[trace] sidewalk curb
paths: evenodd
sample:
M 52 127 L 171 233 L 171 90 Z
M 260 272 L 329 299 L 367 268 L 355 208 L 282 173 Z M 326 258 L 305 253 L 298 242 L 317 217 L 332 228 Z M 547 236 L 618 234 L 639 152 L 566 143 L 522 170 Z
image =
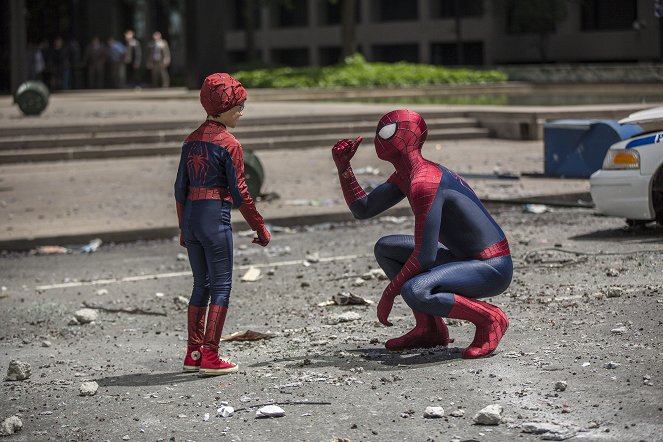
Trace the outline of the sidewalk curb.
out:
M 105 243 L 116 243 L 175 238 L 179 233 L 179 228 L 175 225 L 162 227 L 102 231 L 77 234 L 18 238 L 5 240 L 0 240 L 0 251 L 28 251 L 38 246 L 53 245 L 69 246 L 74 245 L 83 245 L 96 238 L 100 239 Z M 482 199 L 483 204 L 490 208 L 510 207 L 530 203 L 543 204 L 551 206 L 562 207 L 592 208 L 590 193 L 570 193 L 565 194 L 538 196 L 515 199 Z M 266 219 L 267 223 L 275 226 L 290 227 L 318 224 L 330 222 L 340 222 L 357 221 L 347 209 L 337 211 L 308 215 L 273 217 Z M 413 211 L 408 207 L 397 207 L 386 211 L 372 220 L 378 219 L 382 216 L 411 216 Z M 241 217 L 238 212 L 233 212 L 235 219 L 231 224 L 234 231 L 248 230 L 249 226 Z

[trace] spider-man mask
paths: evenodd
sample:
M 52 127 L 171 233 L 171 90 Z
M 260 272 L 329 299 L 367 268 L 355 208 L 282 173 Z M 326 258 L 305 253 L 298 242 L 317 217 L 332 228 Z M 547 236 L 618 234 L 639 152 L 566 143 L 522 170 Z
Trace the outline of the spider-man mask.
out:
M 380 159 L 393 163 L 398 160 L 404 158 L 411 158 L 412 154 L 420 152 L 427 136 L 427 126 L 423 118 L 416 112 L 405 110 L 395 110 L 388 113 L 381 118 L 377 126 L 374 142 L 377 155 Z
M 227 73 L 216 73 L 206 77 L 200 91 L 200 99 L 201 103 L 208 115 L 216 116 L 244 102 L 247 97 L 247 92 L 241 83 Z

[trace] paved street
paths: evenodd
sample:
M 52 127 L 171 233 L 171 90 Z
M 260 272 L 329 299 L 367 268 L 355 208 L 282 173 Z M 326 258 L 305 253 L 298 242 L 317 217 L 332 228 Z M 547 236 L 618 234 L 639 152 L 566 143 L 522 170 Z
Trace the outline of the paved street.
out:
M 196 95 L 175 90 L 157 94 L 124 92 L 56 96 L 43 118 L 22 118 L 8 101 L 0 101 L 2 162 L 0 166 L 0 248 L 18 250 L 0 254 L 0 324 L 0 367 L 5 370 L 15 359 L 31 366 L 29 378 L 0 384 L 1 417 L 20 416 L 24 428 L 12 441 L 79 440 L 380 441 L 384 440 L 485 441 L 538 440 L 663 441 L 663 375 L 660 368 L 663 297 L 661 226 L 625 232 L 623 220 L 598 216 L 593 208 L 564 208 L 551 203 L 588 203 L 588 180 L 543 177 L 543 140 L 490 139 L 471 112 L 443 106 L 415 106 L 435 123 L 423 155 L 462 174 L 488 206 L 509 237 L 516 267 L 510 290 L 493 300 L 509 315 L 510 328 L 495 356 L 481 360 L 461 360 L 459 351 L 471 341 L 474 328 L 459 320 L 448 323 L 455 342 L 448 348 L 390 354 L 383 342 L 412 328 L 411 314 L 400 299 L 392 313 L 393 329 L 377 324 L 374 305 L 320 306 L 337 294 L 350 292 L 375 304 L 387 282 L 367 275 L 376 268 L 372 247 L 381 235 L 413 232 L 413 221 L 405 201 L 376 221 L 353 222 L 341 195 L 328 141 L 370 131 L 378 116 L 393 107 L 380 104 L 285 103 L 255 100 L 237 136 L 255 147 L 266 174 L 258 204 L 274 236 L 265 250 L 251 244 L 240 215 L 234 211 L 235 276 L 226 334 L 250 330 L 274 335 L 270 340 L 223 342 L 222 354 L 241 364 L 239 374 L 210 379 L 180 372 L 186 337 L 185 319 L 191 279 L 186 253 L 172 238 L 177 232 L 172 189 L 178 157 L 171 151 L 179 132 L 200 119 Z M 524 117 L 536 128 L 549 116 L 626 115 L 638 104 L 615 109 L 609 107 L 473 110 L 474 114 L 489 113 L 488 125 L 518 128 Z M 367 188 L 385 181 L 392 167 L 377 159 L 369 137 L 352 160 L 359 182 Z M 88 160 L 9 162 L 12 150 L 30 155 L 68 150 L 91 155 Z M 489 404 L 503 407 L 498 426 L 475 425 L 474 415 Z M 270 402 L 283 407 L 287 416 L 276 419 L 254 419 L 257 408 Z M 70 245 L 72 254 L 43 256 L 24 252 L 39 245 Z M 91 323 L 73 326 L 72 317 L 82 307 L 92 308 L 99 316 Z M 77 248 L 97 236 L 105 241 L 94 254 L 80 254 Z M 544 213 L 523 212 L 522 201 L 549 201 Z M 443 407 L 445 416 L 435 420 L 422 417 L 428 406 Z M 82 396 L 79 389 L 86 380 L 99 384 L 95 396 Z M 262 272 L 254 283 L 239 280 L 252 267 Z M 227 404 L 236 410 L 231 417 L 217 417 L 217 410 Z M 134 144 L 122 138 L 135 133 L 145 140 Z
M 512 324 L 495 356 L 480 360 L 460 360 L 459 350 L 471 341 L 473 327 L 452 320 L 450 330 L 455 342 L 447 349 L 388 353 L 382 342 L 411 328 L 412 319 L 400 298 L 392 314 L 393 329 L 377 325 L 374 306 L 317 306 L 343 290 L 376 302 L 386 281 L 357 279 L 377 264 L 370 255 L 375 241 L 384 234 L 413 231 L 412 218 L 387 218 L 347 224 L 322 224 L 277 232 L 266 250 L 250 245 L 250 239 L 235 231 L 236 271 L 226 333 L 248 330 L 275 334 L 270 341 L 222 342 L 222 353 L 240 364 L 240 373 L 226 377 L 204 378 L 179 372 L 185 345 L 185 309 L 173 299 L 189 294 L 188 262 L 177 259 L 185 251 L 172 240 L 102 246 L 95 254 L 37 256 L 13 252 L 0 258 L 3 276 L 0 318 L 4 330 L 0 344 L 0 368 L 16 358 L 32 365 L 30 379 L 1 383 L 0 404 L 4 416 L 19 415 L 25 428 L 10 440 L 162 440 L 297 441 L 362 440 L 508 441 L 575 436 L 572 440 L 617 441 L 661 440 L 663 415 L 663 374 L 660 366 L 663 295 L 661 228 L 624 232 L 622 220 L 597 216 L 592 209 L 559 209 L 536 215 L 512 206 L 490 206 L 511 241 L 516 267 L 514 280 L 507 293 L 493 299 L 508 315 Z M 474 425 L 473 416 L 490 403 L 503 406 L 502 423 L 495 426 Z M 98 320 L 88 325 L 67 325 L 75 312 L 85 304 L 100 308 Z M 265 420 L 255 419 L 256 406 L 274 402 L 286 410 L 286 417 Z M 79 386 L 86 380 L 95 380 L 100 388 L 94 397 L 79 396 Z M 255 282 L 238 281 L 251 265 L 261 268 L 262 278 Z M 444 407 L 445 418 L 423 419 L 427 406 Z M 236 412 L 226 419 L 215 415 L 225 400 Z M 545 424 L 555 424 L 547 434 L 522 433 Z

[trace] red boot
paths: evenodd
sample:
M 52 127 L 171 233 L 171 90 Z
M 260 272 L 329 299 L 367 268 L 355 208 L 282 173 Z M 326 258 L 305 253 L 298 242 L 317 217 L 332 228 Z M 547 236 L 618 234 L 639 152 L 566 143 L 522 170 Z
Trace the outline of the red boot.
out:
M 395 351 L 416 348 L 429 348 L 439 346 L 447 346 L 450 341 L 447 326 L 442 318 L 419 312 L 412 310 L 416 321 L 416 325 L 411 331 L 401 337 L 390 339 L 385 343 L 385 347 L 389 350 Z
M 448 316 L 452 318 L 467 320 L 473 323 L 476 327 L 474 339 L 470 345 L 462 351 L 463 358 L 477 358 L 486 356 L 492 353 L 497 347 L 503 335 L 506 331 L 508 327 L 508 319 L 502 310 L 495 306 L 482 301 L 472 299 L 457 295 L 454 295 L 454 305 Z
M 237 365 L 220 359 L 218 353 L 219 344 L 227 312 L 227 307 L 211 304 L 208 309 L 207 326 L 201 351 L 202 357 L 200 368 L 200 373 L 206 375 L 221 375 L 237 371 Z
M 201 362 L 201 355 L 200 348 L 203 342 L 205 326 L 205 322 L 207 307 L 200 307 L 189 304 L 187 314 L 188 342 L 186 355 L 184 360 L 183 369 L 184 372 L 198 372 Z

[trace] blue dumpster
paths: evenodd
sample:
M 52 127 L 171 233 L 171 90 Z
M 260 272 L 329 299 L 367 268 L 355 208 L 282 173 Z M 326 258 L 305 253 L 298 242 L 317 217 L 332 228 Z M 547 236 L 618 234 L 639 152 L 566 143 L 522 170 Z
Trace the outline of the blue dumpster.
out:
M 603 160 L 607 151 L 612 144 L 643 132 L 640 126 L 631 124 L 621 125 L 616 120 L 555 120 L 544 124 L 544 175 L 556 177 L 588 178 L 592 173 L 601 168 Z

